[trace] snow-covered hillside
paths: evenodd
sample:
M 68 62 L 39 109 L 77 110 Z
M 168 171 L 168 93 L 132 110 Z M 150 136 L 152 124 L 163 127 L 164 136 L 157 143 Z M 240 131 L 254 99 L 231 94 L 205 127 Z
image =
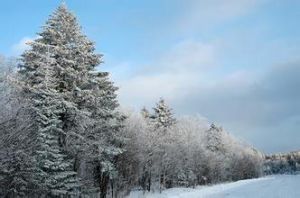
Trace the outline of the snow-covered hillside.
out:
M 161 193 L 149 193 L 144 194 L 141 192 L 132 192 L 127 198 L 300 198 L 300 175 L 276 175 L 257 179 L 243 180 L 236 182 L 205 187 L 199 187 L 195 189 L 183 188 L 175 188 L 166 190 Z

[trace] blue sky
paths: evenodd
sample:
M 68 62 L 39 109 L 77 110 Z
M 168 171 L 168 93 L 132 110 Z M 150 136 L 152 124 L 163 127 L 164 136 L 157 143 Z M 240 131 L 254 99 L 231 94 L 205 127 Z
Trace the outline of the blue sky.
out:
M 77 16 L 85 34 L 96 43 L 97 51 L 104 54 L 104 63 L 101 70 L 111 71 L 112 78 L 120 88 L 119 97 L 122 105 L 138 109 L 144 105 L 150 108 L 162 95 L 169 102 L 177 115 L 188 114 L 200 114 L 219 124 L 232 133 L 266 152 L 288 151 L 300 148 L 300 96 L 299 89 L 300 61 L 299 57 L 300 47 L 300 28 L 299 24 L 300 12 L 300 1 L 288 0 L 170 0 L 153 0 L 149 1 L 129 0 L 91 0 L 85 1 L 67 0 L 67 5 Z M 0 13 L 0 54 L 8 56 L 18 56 L 26 47 L 25 42 L 34 38 L 47 18 L 61 2 L 57 0 L 29 0 L 23 1 L 11 0 L 1 2 Z

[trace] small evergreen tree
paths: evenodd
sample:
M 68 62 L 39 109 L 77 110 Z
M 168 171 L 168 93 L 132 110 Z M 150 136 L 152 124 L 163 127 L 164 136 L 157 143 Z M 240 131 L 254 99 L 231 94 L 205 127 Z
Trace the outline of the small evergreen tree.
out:
M 220 126 L 220 128 L 218 127 L 213 123 L 212 123 L 209 130 L 206 131 L 206 139 L 207 149 L 212 152 L 223 152 L 224 147 L 223 142 L 222 136 L 223 130 Z
M 148 119 L 150 117 L 150 113 L 146 107 L 143 107 L 141 110 L 141 115 L 144 117 L 142 118 Z
M 176 119 L 174 117 L 172 113 L 172 109 L 169 107 L 167 105 L 164 100 L 162 97 L 153 109 L 154 110 L 154 114 L 151 116 L 152 122 L 155 128 L 160 129 L 165 129 L 169 128 L 175 124 L 176 123 Z

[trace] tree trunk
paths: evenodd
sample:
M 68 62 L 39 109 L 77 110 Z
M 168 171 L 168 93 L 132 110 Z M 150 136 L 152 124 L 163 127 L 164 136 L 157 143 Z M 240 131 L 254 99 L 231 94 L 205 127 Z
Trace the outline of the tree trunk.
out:
M 111 194 L 112 196 L 110 197 L 114 198 L 114 185 L 113 180 L 110 180 L 111 188 Z
M 106 198 L 107 193 L 107 189 L 109 181 L 109 177 L 107 173 L 101 173 L 100 184 L 100 198 Z
M 148 183 L 148 189 L 147 189 L 150 193 L 151 187 L 151 170 L 149 170 L 149 174 Z

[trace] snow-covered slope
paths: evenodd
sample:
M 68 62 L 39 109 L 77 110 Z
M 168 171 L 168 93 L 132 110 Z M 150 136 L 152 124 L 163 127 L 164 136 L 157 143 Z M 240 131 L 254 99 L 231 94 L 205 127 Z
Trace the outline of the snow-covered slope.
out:
M 166 190 L 161 193 L 148 193 L 144 194 L 141 192 L 132 192 L 127 198 L 300 198 L 300 175 L 276 175 L 257 179 L 243 180 L 236 182 L 203 187 L 199 187 L 195 189 L 185 188 L 174 188 Z

